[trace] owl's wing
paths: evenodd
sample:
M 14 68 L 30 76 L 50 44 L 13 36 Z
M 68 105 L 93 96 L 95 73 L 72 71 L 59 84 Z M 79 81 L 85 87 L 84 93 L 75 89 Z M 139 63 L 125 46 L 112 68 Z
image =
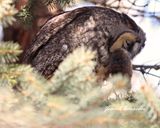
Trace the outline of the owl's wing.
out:
M 71 22 L 79 15 L 83 14 L 86 10 L 88 8 L 80 8 L 82 9 L 77 9 L 72 11 L 66 12 L 57 16 L 54 17 L 47 22 L 46 23 L 40 30 L 37 34 L 35 38 L 32 42 L 29 48 L 25 51 L 24 52 L 22 60 L 23 63 L 29 63 L 30 61 L 39 50 L 42 46 L 46 45 L 46 44 L 51 37 L 52 36 L 56 34 L 56 33 L 67 25 Z

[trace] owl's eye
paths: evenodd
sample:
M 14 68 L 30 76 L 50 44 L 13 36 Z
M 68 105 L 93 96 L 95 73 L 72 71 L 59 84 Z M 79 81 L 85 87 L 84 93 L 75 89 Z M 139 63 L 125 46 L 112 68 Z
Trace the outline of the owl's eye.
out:
M 127 50 L 128 50 L 129 46 L 130 48 L 131 43 L 128 41 L 126 41 L 123 45 L 122 47 Z

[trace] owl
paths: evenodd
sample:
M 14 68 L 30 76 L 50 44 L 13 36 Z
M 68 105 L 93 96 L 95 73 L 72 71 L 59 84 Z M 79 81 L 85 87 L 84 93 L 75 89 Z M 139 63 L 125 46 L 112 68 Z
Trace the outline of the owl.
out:
M 71 11 L 67 11 L 55 16 L 46 22 L 37 34 L 35 38 L 32 42 L 30 46 L 24 51 L 22 59 L 22 63 L 31 64 L 37 71 L 48 79 L 51 78 L 61 62 L 65 59 L 68 54 L 78 47 L 82 45 L 92 49 L 96 52 L 96 63 L 97 61 L 96 71 L 98 71 L 100 67 L 107 67 L 109 63 L 107 62 L 111 59 L 109 55 L 113 56 L 112 53 L 118 49 L 123 49 L 130 59 L 131 59 L 141 51 L 145 44 L 145 34 L 143 31 L 130 17 L 123 13 L 120 13 L 108 8 L 98 7 L 83 7 Z M 122 54 L 119 52 L 115 54 Z

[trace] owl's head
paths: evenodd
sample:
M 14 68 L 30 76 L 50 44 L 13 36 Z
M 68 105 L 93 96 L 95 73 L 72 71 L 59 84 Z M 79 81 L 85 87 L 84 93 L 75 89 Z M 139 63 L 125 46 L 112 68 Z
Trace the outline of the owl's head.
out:
M 116 49 L 123 48 L 126 50 L 131 58 L 135 58 L 133 57 L 138 54 L 142 49 L 145 45 L 145 43 L 146 39 L 145 34 L 141 28 L 128 16 L 127 15 L 122 13 L 121 15 L 122 19 L 122 24 L 118 25 L 118 30 L 115 35 L 116 35 L 114 39 L 113 37 L 112 44 L 110 46 L 110 52 L 112 52 L 116 50 Z

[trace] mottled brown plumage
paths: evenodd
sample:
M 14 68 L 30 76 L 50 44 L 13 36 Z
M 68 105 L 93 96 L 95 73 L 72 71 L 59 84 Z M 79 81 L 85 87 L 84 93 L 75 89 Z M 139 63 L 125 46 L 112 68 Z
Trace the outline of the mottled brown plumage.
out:
M 113 51 L 113 52 L 109 54 L 109 56 L 108 60 L 105 61 L 107 61 L 107 65 L 106 67 L 102 67 L 102 65 L 99 69 L 98 67 L 97 73 L 98 79 L 100 81 L 104 80 L 110 76 L 112 76 L 116 74 L 121 74 L 129 78 L 130 80 L 132 76 L 132 65 L 131 60 L 127 52 L 127 51 L 122 48 L 118 49 L 117 49 Z
M 43 26 L 30 46 L 24 53 L 22 62 L 31 64 L 34 67 L 43 75 L 47 78 L 50 78 L 59 65 L 65 58 L 66 56 L 79 46 L 84 45 L 87 47 L 90 47 L 98 53 L 96 59 L 97 63 L 97 67 L 102 67 L 100 66 L 106 67 L 108 63 L 109 55 L 111 51 L 108 49 L 112 48 L 113 50 L 118 49 L 122 47 L 126 50 L 131 58 L 140 52 L 144 45 L 145 39 L 145 35 L 141 28 L 137 26 L 135 22 L 130 18 L 126 15 L 122 13 L 122 14 L 107 8 L 95 7 L 85 7 L 77 9 L 72 11 L 66 12 L 56 16 L 51 19 Z
M 107 76 L 111 74 L 112 75 L 120 73 L 123 75 L 125 75 L 129 77 L 130 79 L 132 75 L 132 66 L 130 58 L 128 55 L 128 54 L 125 50 L 121 48 L 122 49 L 118 49 L 114 51 L 114 52 L 110 54 L 108 61 L 107 70 L 107 74 L 106 74 Z

